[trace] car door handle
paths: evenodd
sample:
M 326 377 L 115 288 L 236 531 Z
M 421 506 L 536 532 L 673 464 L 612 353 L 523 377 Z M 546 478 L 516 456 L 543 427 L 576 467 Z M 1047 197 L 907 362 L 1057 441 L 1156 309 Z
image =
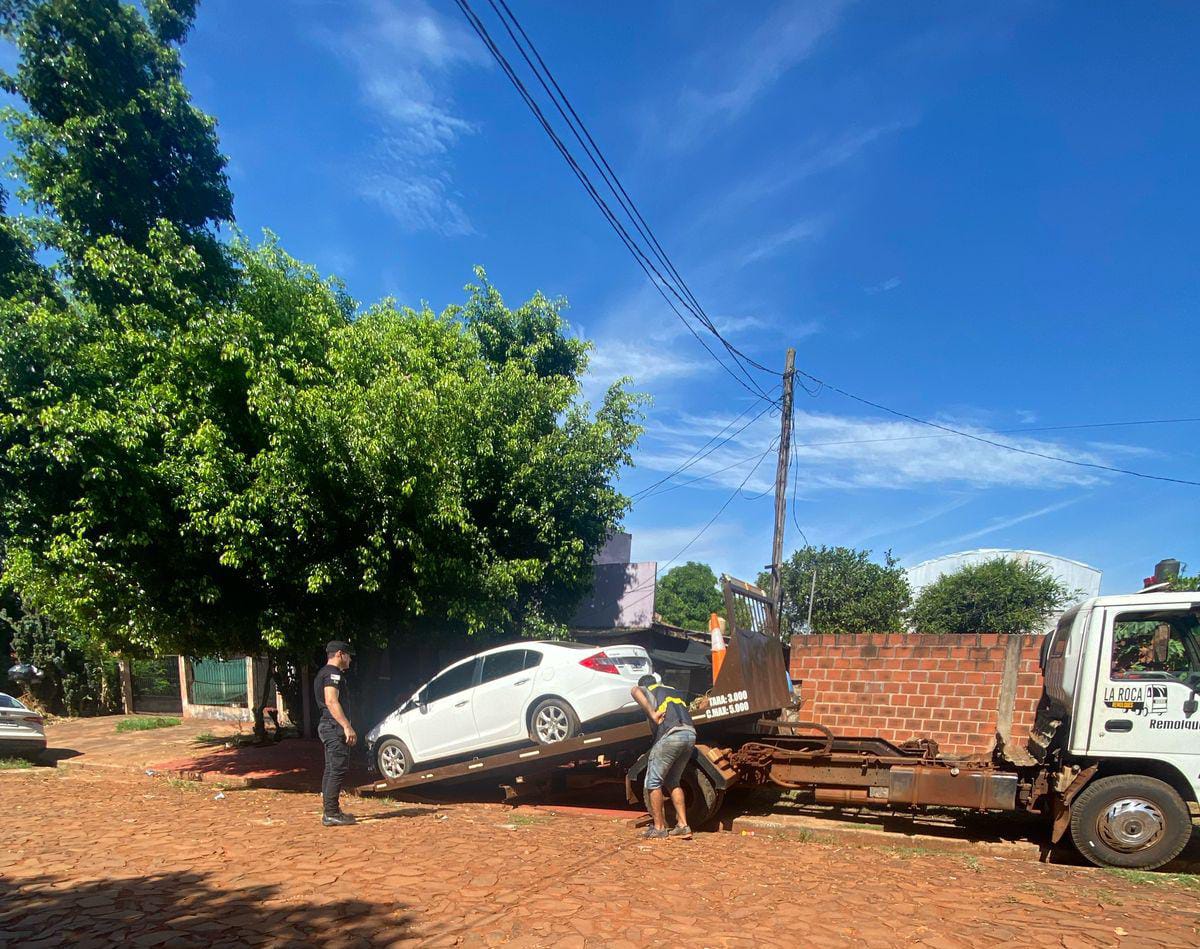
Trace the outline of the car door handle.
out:
M 1131 719 L 1115 719 L 1105 722 L 1105 728 L 1110 732 L 1128 732 L 1132 731 L 1133 723 Z
M 462 708 L 468 704 L 468 699 L 463 701 L 455 704 L 454 707 L 457 708 Z
M 518 686 L 526 684 L 530 681 L 529 678 L 525 678 L 518 680 L 514 683 L 514 686 Z

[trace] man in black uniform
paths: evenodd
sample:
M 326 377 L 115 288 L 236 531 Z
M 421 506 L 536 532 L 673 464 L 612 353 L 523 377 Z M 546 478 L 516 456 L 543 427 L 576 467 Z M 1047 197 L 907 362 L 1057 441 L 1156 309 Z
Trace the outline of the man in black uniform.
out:
M 680 785 L 681 776 L 691 757 L 696 740 L 696 731 L 686 702 L 678 691 L 657 681 L 654 675 L 645 675 L 631 691 L 632 696 L 651 721 L 655 730 L 655 740 L 650 752 L 645 777 L 645 788 L 649 791 L 653 825 L 642 835 L 648 838 L 680 837 L 688 839 L 693 835 L 687 821 L 684 792 Z M 669 793 L 675 810 L 676 826 L 668 831 L 665 818 L 664 790 Z M 708 708 L 707 698 L 696 704 L 699 712 Z
M 318 735 L 323 743 L 325 760 L 322 784 L 323 808 L 323 826 L 342 826 L 356 823 L 355 818 L 341 811 L 339 801 L 342 782 L 348 769 L 351 749 L 357 743 L 357 736 L 342 705 L 345 674 L 351 663 L 352 651 L 350 645 L 342 641 L 332 641 L 327 644 L 327 664 L 315 675 L 314 686 L 316 702 L 321 711 L 318 727 Z

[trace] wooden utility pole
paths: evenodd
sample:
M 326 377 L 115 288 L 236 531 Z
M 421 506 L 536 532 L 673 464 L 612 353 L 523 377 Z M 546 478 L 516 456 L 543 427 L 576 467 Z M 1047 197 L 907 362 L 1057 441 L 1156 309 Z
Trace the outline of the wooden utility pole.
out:
M 792 418 L 795 349 L 788 348 L 786 358 L 781 406 L 781 429 L 775 491 L 775 517 L 771 569 L 772 582 L 771 597 L 775 607 L 777 619 L 781 600 L 781 571 L 786 514 L 787 481 L 790 457 L 790 442 Z

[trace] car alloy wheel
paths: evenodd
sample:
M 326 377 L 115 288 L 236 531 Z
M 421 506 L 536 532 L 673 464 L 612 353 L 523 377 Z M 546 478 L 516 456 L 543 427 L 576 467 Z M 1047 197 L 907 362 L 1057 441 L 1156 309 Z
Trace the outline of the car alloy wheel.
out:
M 571 723 L 565 710 L 556 705 L 548 705 L 539 711 L 535 720 L 535 729 L 540 740 L 544 743 L 548 744 L 565 740 L 569 736 L 571 729 Z

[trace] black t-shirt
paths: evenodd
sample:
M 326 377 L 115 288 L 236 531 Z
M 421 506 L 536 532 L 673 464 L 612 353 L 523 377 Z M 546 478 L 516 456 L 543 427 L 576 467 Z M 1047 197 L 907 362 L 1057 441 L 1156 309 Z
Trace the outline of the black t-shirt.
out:
M 324 690 L 326 686 L 332 686 L 338 690 L 339 698 L 345 712 L 346 693 L 345 688 L 345 672 L 337 666 L 331 664 L 327 664 L 318 671 L 314 681 L 314 689 L 316 702 L 321 712 L 319 720 L 323 721 L 337 723 L 326 704 Z
M 663 712 L 664 716 L 663 721 L 655 726 L 655 743 L 672 732 L 684 727 L 695 728 L 683 695 L 673 688 L 662 683 L 646 688 L 642 688 L 643 693 L 649 700 L 652 707 Z

